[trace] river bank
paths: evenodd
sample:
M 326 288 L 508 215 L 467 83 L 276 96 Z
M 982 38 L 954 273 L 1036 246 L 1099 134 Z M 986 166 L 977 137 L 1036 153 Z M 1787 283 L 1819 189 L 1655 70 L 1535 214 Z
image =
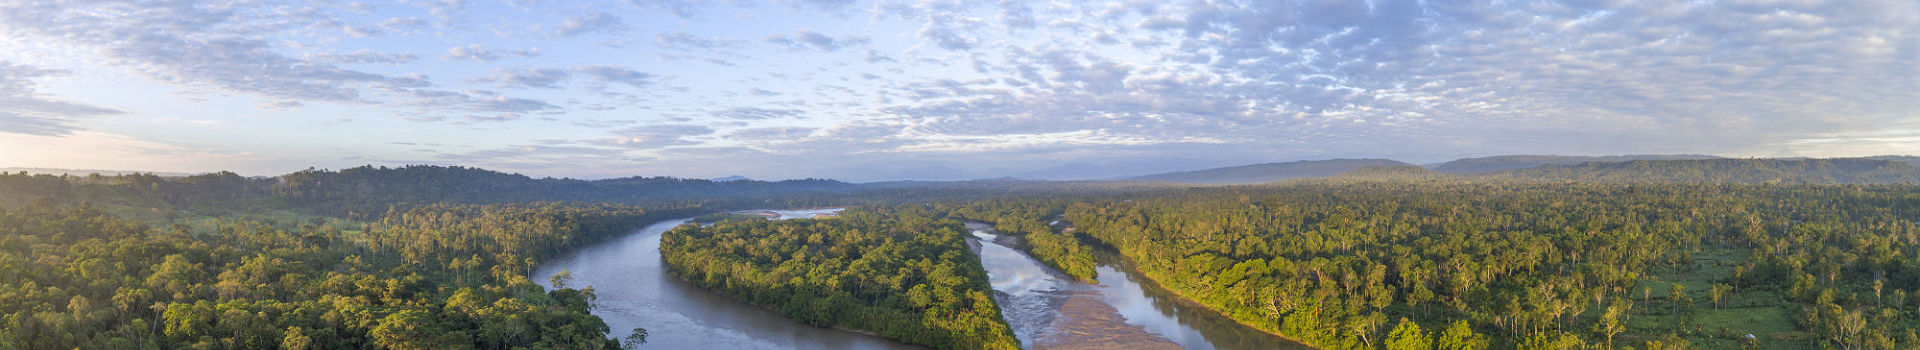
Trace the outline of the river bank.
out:
M 807 325 L 768 310 L 738 302 L 725 296 L 703 290 L 667 273 L 659 252 L 660 234 L 689 220 L 673 219 L 654 223 L 636 232 L 593 245 L 553 258 L 536 268 L 533 280 L 548 288 L 548 279 L 564 269 L 572 274 L 572 287 L 594 286 L 597 296 L 592 313 L 605 321 L 614 336 L 622 336 L 633 327 L 645 327 L 649 332 L 647 348 L 686 349 L 826 349 L 901 350 L 922 348 L 868 335 Z

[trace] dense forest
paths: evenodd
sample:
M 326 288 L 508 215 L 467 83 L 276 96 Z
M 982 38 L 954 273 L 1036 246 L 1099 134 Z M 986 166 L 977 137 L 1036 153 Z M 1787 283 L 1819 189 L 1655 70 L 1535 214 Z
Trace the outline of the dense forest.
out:
M 993 180 L 960 182 L 847 184 L 822 180 L 769 182 L 636 178 L 601 180 L 538 179 L 462 167 L 359 168 L 258 178 L 219 173 L 183 177 L 0 174 L 0 348 L 613 348 L 630 330 L 612 330 L 590 313 L 591 288 L 545 290 L 526 279 L 542 259 L 654 222 L 746 208 L 860 205 L 837 219 L 773 221 L 714 214 L 662 236 L 668 268 L 689 281 L 815 325 L 846 327 L 935 348 L 1016 348 L 977 260 L 967 249 L 962 220 L 989 222 L 1037 260 L 1084 282 L 1094 279 L 1097 251 L 1116 253 L 1155 285 L 1251 327 L 1326 348 L 1920 348 L 1920 187 L 1911 184 L 1915 167 L 1906 159 L 1659 160 L 1550 166 L 1477 175 L 1446 174 L 1409 166 L 1360 168 L 1339 177 L 1243 186 Z
M 541 258 L 566 247 L 629 231 L 635 224 L 688 213 L 683 209 L 652 210 L 614 206 L 584 207 L 549 205 L 437 206 L 390 213 L 360 230 L 306 224 L 290 230 L 254 221 L 221 222 L 205 231 L 182 225 L 159 227 L 117 218 L 87 205 L 64 206 L 45 199 L 13 209 L 0 208 L 0 283 L 0 349 L 341 348 L 434 349 L 445 348 L 620 348 L 603 322 L 588 313 L 593 290 L 560 289 L 547 291 L 527 280 L 527 270 Z
M 675 205 L 737 201 L 766 201 L 773 197 L 792 197 L 796 194 L 829 194 L 850 191 L 857 186 L 830 180 L 809 179 L 768 182 L 747 180 L 722 182 L 666 177 L 634 177 L 598 180 L 538 178 L 466 167 L 410 166 L 395 168 L 365 166 L 334 171 L 311 169 L 274 177 L 244 177 L 227 171 L 182 177 L 164 177 L 140 173 L 110 176 L 61 176 L 22 173 L 0 174 L 0 206 L 16 206 L 36 198 L 49 198 L 68 203 L 90 202 L 95 204 L 183 212 L 179 215 L 223 216 L 269 209 L 291 210 L 327 216 L 363 220 L 377 219 L 391 207 L 411 207 L 446 203 L 469 204 L 518 203 L 549 201 Z
M 847 210 L 839 218 L 777 221 L 757 219 L 722 220 L 710 226 L 685 225 L 663 234 L 660 249 L 670 271 L 704 288 L 727 294 L 747 303 L 768 307 L 807 324 L 865 330 L 899 341 L 942 349 L 1015 349 L 1020 345 L 1002 319 L 983 269 L 962 238 L 965 231 L 959 221 L 935 219 L 925 206 L 902 206 L 863 210 Z
M 1837 184 L 1907 184 L 1920 183 L 1920 166 L 1910 162 L 1911 157 L 1871 157 L 1860 158 L 1805 159 L 1801 158 L 1769 159 L 1687 159 L 1637 160 L 1622 162 L 1591 162 L 1572 165 L 1548 165 L 1532 168 L 1505 171 L 1481 176 L 1490 179 L 1564 181 L 1611 183 L 1722 183 Z
M 1311 181 L 1276 185 L 1182 190 L 1143 195 L 1090 197 L 1080 200 L 1013 198 L 971 204 L 955 212 L 1025 213 L 1027 223 L 1061 214 L 1087 245 L 1114 248 L 1160 286 L 1244 323 L 1323 348 L 1396 348 L 1414 342 L 1421 348 L 1572 348 L 1624 346 L 1653 348 L 1814 347 L 1886 349 L 1920 347 L 1914 331 L 1920 322 L 1920 227 L 1920 191 L 1913 186 L 1811 185 L 1614 184 L 1398 181 Z

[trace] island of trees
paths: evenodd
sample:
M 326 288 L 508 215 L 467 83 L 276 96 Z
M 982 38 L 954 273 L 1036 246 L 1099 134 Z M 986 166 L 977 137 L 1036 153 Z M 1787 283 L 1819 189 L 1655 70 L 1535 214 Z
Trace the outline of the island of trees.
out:
M 1017 349 L 1019 344 L 1000 315 L 982 266 L 963 241 L 964 228 L 958 221 L 933 219 L 924 207 L 904 206 L 864 210 L 849 210 L 837 218 L 775 221 L 754 218 L 722 220 L 709 226 L 684 225 L 662 235 L 661 252 L 669 271 L 702 287 L 729 295 L 747 303 L 764 306 L 808 324 L 869 331 L 884 337 L 940 349 Z

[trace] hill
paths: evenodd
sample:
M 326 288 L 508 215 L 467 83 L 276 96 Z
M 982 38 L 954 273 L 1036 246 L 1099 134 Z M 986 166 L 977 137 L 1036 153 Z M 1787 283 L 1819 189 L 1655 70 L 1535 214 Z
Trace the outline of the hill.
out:
M 1105 163 L 1069 162 L 1041 169 L 1010 174 L 1005 177 L 1028 180 L 1069 181 L 1092 180 L 1110 180 L 1164 173 L 1170 170 L 1194 170 L 1232 164 L 1223 164 L 1212 161 L 1182 158 L 1124 161 Z
M 1141 176 L 1127 179 L 1134 181 L 1162 181 L 1182 183 L 1230 184 L 1245 183 L 1261 183 L 1300 178 L 1328 177 L 1342 174 L 1366 167 L 1385 167 L 1412 166 L 1412 164 L 1386 159 L 1336 159 L 1330 160 L 1299 161 L 1279 163 L 1268 163 Z
M 1885 160 L 1905 163 L 1917 166 L 1920 166 L 1920 157 L 1901 155 L 1884 155 L 1880 156 L 1862 157 L 1866 159 Z
M 1493 173 L 1502 171 L 1535 168 L 1548 165 L 1575 165 L 1594 162 L 1624 162 L 1640 160 L 1679 160 L 1702 159 L 1716 159 L 1720 157 L 1705 155 L 1638 155 L 1592 156 L 1532 155 L 1505 155 L 1499 156 L 1460 159 L 1439 164 L 1429 167 L 1433 170 L 1446 173 L 1467 174 Z
M 179 177 L 164 177 L 139 173 L 125 175 L 68 177 L 0 173 L 0 206 L 17 205 L 41 197 L 145 207 L 197 208 L 215 212 L 250 207 L 298 208 L 353 218 L 367 218 L 393 206 L 406 207 L 437 203 L 479 204 L 554 201 L 620 203 L 701 200 L 718 198 L 763 200 L 774 195 L 850 191 L 859 186 L 833 180 L 813 179 L 774 181 L 738 180 L 721 182 L 709 180 L 666 177 L 632 177 L 596 180 L 531 177 L 476 168 L 453 166 L 408 166 L 395 168 L 364 166 L 336 171 L 310 169 L 274 177 L 249 178 L 226 172 Z
M 1594 162 L 1575 165 L 1549 165 L 1536 168 L 1513 170 L 1487 175 L 1492 178 L 1529 179 L 1536 180 L 1615 183 L 1643 182 L 1656 183 L 1748 183 L 1859 184 L 1920 183 L 1920 167 L 1902 161 L 1862 158 L 1801 159 L 1698 159 L 1676 160 L 1640 160 L 1614 163 Z
M 19 173 L 56 175 L 85 176 L 96 174 L 107 176 L 138 174 L 148 174 L 166 177 L 180 177 L 194 175 L 189 173 L 167 172 L 135 171 L 113 170 L 84 169 L 47 168 L 35 167 L 6 167 L 0 169 L 0 173 Z
M 1392 181 L 1431 181 L 1463 177 L 1459 175 L 1442 173 L 1431 170 L 1424 167 L 1408 165 L 1409 166 L 1371 166 L 1363 167 L 1331 177 L 1335 180 Z

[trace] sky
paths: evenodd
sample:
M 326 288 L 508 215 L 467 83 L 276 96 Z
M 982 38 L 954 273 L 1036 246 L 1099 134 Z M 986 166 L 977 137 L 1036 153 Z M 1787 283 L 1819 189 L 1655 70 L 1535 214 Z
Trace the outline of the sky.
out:
M 544 177 L 603 178 L 637 176 L 947 180 L 1078 169 L 1136 173 L 1306 159 L 1387 158 L 1417 163 L 1502 154 L 1706 154 L 1741 157 L 1798 156 L 1833 157 L 1920 153 L 1920 4 L 1910 0 L 1542 1 L 1041 1 L 675 0 L 579 1 L 539 0 L 309 1 L 47 0 L 0 2 L 0 167 L 42 167 L 277 175 L 303 169 L 420 164 L 472 166 Z

